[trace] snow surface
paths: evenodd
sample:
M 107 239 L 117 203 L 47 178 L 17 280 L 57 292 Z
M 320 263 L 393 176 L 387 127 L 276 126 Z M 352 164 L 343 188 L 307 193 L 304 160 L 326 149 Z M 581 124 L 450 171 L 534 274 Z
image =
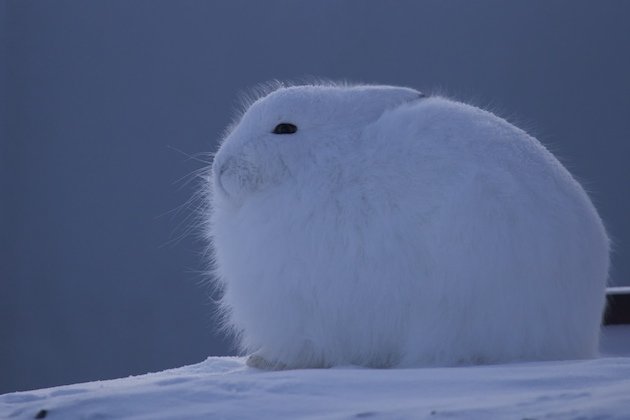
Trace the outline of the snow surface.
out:
M 146 375 L 0 395 L 0 418 L 32 419 L 42 410 L 46 410 L 46 419 L 116 419 L 123 418 L 146 419 L 350 418 L 389 419 L 405 418 L 458 419 L 630 419 L 630 325 L 605 327 L 600 358 L 591 360 L 547 362 L 447 368 L 401 369 L 369 369 L 352 367 L 266 372 L 246 367 L 243 357 L 211 357 L 198 364 Z

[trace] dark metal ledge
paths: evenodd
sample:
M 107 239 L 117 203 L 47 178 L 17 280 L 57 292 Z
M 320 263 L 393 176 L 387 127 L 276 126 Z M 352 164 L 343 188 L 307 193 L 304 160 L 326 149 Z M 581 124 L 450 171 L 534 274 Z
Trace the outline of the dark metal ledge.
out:
M 607 289 L 607 306 L 604 315 L 604 325 L 630 324 L 630 287 L 612 287 Z

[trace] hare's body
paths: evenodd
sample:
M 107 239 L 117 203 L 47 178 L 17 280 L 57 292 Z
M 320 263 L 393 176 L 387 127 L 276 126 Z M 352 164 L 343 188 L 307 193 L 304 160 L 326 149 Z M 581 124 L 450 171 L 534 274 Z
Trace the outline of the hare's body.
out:
M 354 364 L 376 367 L 438 365 L 590 357 L 596 353 L 609 259 L 608 240 L 603 226 L 586 193 L 559 162 L 535 139 L 489 112 L 441 98 L 426 98 L 411 89 L 384 87 L 301 86 L 277 90 L 252 105 L 218 151 L 213 168 L 209 233 L 215 252 L 217 277 L 224 291 L 222 302 L 229 325 L 237 332 L 243 352 L 254 352 L 269 365 L 293 368 Z M 272 134 L 278 123 L 289 123 L 298 129 L 294 134 Z

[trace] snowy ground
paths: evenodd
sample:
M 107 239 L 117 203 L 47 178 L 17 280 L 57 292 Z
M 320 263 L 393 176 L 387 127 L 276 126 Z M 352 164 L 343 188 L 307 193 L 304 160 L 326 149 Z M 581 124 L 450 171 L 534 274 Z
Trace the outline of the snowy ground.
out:
M 304 370 L 265 372 L 246 367 L 242 358 L 212 357 L 201 363 L 176 369 L 133 377 L 0 395 L 0 418 L 22 418 L 79 419 L 117 419 L 121 418 L 152 419 L 345 418 L 396 419 L 400 418 L 467 419 L 630 419 L 630 325 L 605 327 L 602 345 L 602 357 L 594 360 L 533 363 L 505 365 L 443 368 L 377 370 L 349 367 L 320 370 Z

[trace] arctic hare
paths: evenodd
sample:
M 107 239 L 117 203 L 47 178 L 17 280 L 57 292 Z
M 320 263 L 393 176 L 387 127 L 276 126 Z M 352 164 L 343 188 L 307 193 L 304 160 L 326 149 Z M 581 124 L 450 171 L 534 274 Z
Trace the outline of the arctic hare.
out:
M 264 368 L 304 368 L 351 364 L 373 367 L 451 365 L 529 360 L 586 358 L 596 355 L 609 263 L 609 240 L 599 215 L 582 187 L 547 149 L 527 133 L 485 110 L 440 97 L 426 97 L 414 89 L 386 86 L 340 86 L 331 84 L 282 87 L 254 101 L 225 137 L 215 157 L 208 182 L 207 234 L 213 246 L 215 276 L 223 292 L 222 303 L 226 326 L 234 332 L 251 365 Z

